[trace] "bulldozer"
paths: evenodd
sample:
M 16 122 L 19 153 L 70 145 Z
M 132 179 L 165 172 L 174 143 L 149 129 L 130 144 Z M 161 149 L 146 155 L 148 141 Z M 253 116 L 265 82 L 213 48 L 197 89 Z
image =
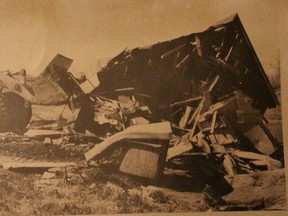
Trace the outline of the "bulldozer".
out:
M 22 134 L 24 129 L 30 121 L 32 116 L 32 110 L 31 105 L 59 105 L 66 104 L 71 105 L 71 98 L 77 98 L 85 94 L 88 85 L 92 90 L 94 87 L 91 81 L 86 80 L 84 83 L 84 92 L 79 80 L 76 79 L 72 73 L 68 71 L 73 61 L 73 60 L 59 54 L 58 53 L 45 68 L 39 76 L 28 80 L 27 77 L 26 70 L 21 70 L 18 72 L 13 73 L 9 70 L 0 72 L 0 133 L 7 132 L 12 132 L 18 134 Z

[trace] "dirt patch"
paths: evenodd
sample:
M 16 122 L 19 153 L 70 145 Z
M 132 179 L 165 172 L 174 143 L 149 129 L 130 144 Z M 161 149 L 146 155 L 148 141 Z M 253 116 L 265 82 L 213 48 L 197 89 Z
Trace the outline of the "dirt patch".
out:
M 269 209 L 273 210 L 278 209 L 287 209 L 286 202 L 286 195 L 285 170 L 280 168 L 280 170 L 260 172 L 248 175 L 238 175 L 234 177 L 232 181 L 232 185 L 235 191 L 223 198 L 230 204 L 244 204 L 246 205 L 255 203 L 263 198 L 265 203 L 265 209 Z M 250 195 L 253 191 L 253 196 Z

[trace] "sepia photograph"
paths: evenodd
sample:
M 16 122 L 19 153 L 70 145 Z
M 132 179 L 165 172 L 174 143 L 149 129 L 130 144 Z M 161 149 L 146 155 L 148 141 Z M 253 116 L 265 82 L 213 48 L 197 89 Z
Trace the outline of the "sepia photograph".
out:
M 288 1 L 282 0 L 126 0 L 1 0 L 0 5 L 0 114 L 0 215 L 111 215 L 126 214 L 130 215 L 171 214 L 225 214 L 287 215 L 287 210 L 285 136 L 285 92 L 287 80 L 284 76 L 287 53 L 285 35 L 288 29 Z

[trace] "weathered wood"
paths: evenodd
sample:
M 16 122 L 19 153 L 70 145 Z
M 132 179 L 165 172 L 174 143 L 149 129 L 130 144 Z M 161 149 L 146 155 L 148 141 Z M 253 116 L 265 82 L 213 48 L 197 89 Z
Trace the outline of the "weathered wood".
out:
M 17 80 L 7 74 L 3 73 L 0 73 L 0 86 L 4 86 L 5 87 L 11 91 L 16 93 L 26 100 L 33 104 L 37 104 L 38 102 L 34 95 L 32 95 L 30 91 L 26 88 L 26 86 L 22 84 Z
M 176 102 L 170 105 L 171 109 L 172 108 L 180 106 L 185 106 L 197 101 L 201 101 L 199 100 L 203 99 L 203 97 L 194 97 L 196 98 L 192 98 L 187 100 Z
M 161 58 L 163 59 L 167 57 L 172 54 L 174 54 L 174 53 L 179 51 L 179 50 L 183 48 L 188 44 L 182 44 L 178 46 L 173 49 L 172 49 L 167 52 L 162 54 Z
M 245 159 L 258 160 L 268 160 L 268 156 L 266 155 L 258 154 L 253 152 L 249 152 L 239 151 L 238 150 L 234 152 L 234 154 L 241 158 Z
M 272 154 L 276 149 L 273 143 L 273 142 L 266 132 L 260 125 L 257 125 L 250 130 L 245 133 L 244 135 L 253 143 L 254 147 L 260 151 L 261 152 L 268 155 Z
M 177 70 L 178 69 L 184 66 L 187 61 L 189 60 L 190 56 L 188 53 L 184 58 L 184 59 L 179 62 L 176 66 Z
M 159 123 L 144 125 L 137 125 L 130 127 L 125 130 L 113 135 L 94 147 L 92 149 L 85 153 L 85 157 L 87 161 L 91 160 L 97 156 L 99 157 L 107 151 L 112 148 L 116 148 L 122 144 L 118 142 L 124 139 L 151 139 L 168 140 L 172 137 L 172 133 L 170 123 L 168 122 L 163 122 Z
M 199 37 L 195 35 L 195 38 L 197 50 L 197 54 L 202 57 L 203 53 L 202 54 L 201 42 Z
M 213 114 L 212 119 L 210 131 L 211 134 L 214 133 L 216 122 L 218 112 L 216 110 Z
M 160 155 L 154 152 L 140 149 L 132 148 L 133 149 L 129 149 L 122 162 L 120 166 L 120 170 L 121 172 L 133 175 L 150 179 L 153 179 L 157 177 L 159 159 Z
M 179 123 L 179 127 L 181 128 L 185 128 L 187 124 L 190 114 L 193 110 L 193 108 L 188 106 L 186 106 L 186 109 L 184 114 L 181 119 Z
M 192 143 L 188 140 L 187 141 L 183 141 L 181 142 L 177 145 L 173 147 L 170 147 L 168 150 L 166 160 L 167 161 L 171 159 L 176 156 L 180 155 L 189 151 L 193 149 Z
M 18 162 L 5 162 L 7 163 L 2 163 L 3 168 L 11 170 L 30 169 L 45 169 L 61 167 L 73 166 L 77 166 L 77 164 L 72 162 L 22 162 L 24 163 Z
M 260 110 L 236 110 L 237 118 L 237 120 L 239 124 L 250 123 L 258 123 L 262 120 L 262 116 L 260 112 Z

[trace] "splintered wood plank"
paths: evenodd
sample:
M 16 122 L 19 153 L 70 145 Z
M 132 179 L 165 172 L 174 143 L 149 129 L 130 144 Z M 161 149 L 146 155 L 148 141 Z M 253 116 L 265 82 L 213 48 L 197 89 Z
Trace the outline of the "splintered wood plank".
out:
M 77 164 L 72 162 L 22 162 L 24 163 L 18 162 L 5 162 L 7 163 L 2 163 L 3 168 L 11 170 L 16 169 L 39 169 L 44 169 L 55 168 L 71 166 L 77 166 Z
M 194 108 L 187 106 L 184 114 L 179 123 L 180 128 L 185 128 L 187 124 L 190 114 L 193 110 L 193 109 Z
M 213 114 L 212 119 L 210 131 L 211 134 L 213 134 L 215 129 L 217 115 L 218 113 L 216 110 Z

